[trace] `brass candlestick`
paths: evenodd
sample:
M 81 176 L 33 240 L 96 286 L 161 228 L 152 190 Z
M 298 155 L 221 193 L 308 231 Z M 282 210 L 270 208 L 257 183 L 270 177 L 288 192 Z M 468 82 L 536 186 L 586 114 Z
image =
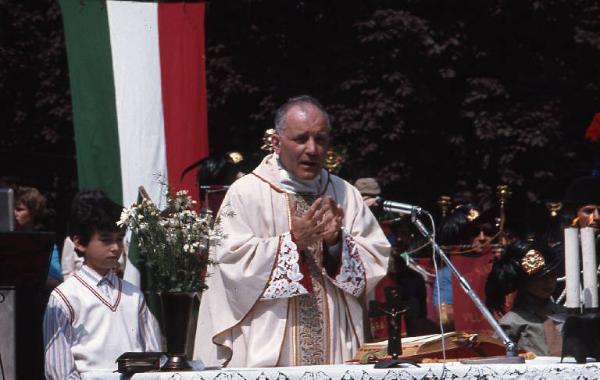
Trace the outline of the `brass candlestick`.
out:
M 546 209 L 550 212 L 550 216 L 554 218 L 558 215 L 558 213 L 562 208 L 562 202 L 548 201 L 545 203 Z
M 272 138 L 275 133 L 276 135 L 276 130 L 272 128 L 265 130 L 262 140 L 263 144 L 260 149 L 269 153 L 273 153 L 274 150 L 272 144 Z
M 338 173 L 345 159 L 345 150 L 340 151 L 333 148 L 330 148 L 327 153 L 325 164 L 324 166 L 331 172 L 334 174 Z
M 500 219 L 498 223 L 498 228 L 501 234 L 502 232 L 503 234 L 506 217 L 505 216 L 505 207 L 507 199 L 511 194 L 509 187 L 503 184 L 502 185 L 498 185 L 496 189 L 500 207 Z
M 244 158 L 240 151 L 231 151 L 226 154 L 227 158 L 227 159 L 230 163 L 237 164 L 244 160 Z
M 437 203 L 437 204 L 440 209 L 441 214 L 442 218 L 446 217 L 450 207 L 451 201 L 451 197 L 446 195 L 443 195 L 438 198 Z

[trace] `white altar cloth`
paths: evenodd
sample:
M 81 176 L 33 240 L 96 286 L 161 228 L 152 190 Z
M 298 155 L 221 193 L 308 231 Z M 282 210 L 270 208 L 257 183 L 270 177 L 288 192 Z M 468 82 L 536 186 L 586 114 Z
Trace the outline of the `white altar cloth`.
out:
M 555 379 L 559 380 L 576 379 L 600 379 L 600 363 L 576 364 L 573 358 L 566 358 L 564 362 L 560 364 L 560 358 L 554 357 L 539 357 L 524 364 L 501 364 L 467 365 L 456 362 L 441 364 L 421 364 L 420 368 L 408 365 L 399 368 L 387 369 L 374 369 L 372 365 L 339 365 L 263 368 L 230 368 L 219 370 L 211 370 L 187 372 L 157 372 L 136 374 L 130 378 L 134 380 L 379 380 L 452 379 L 541 379 L 548 380 Z M 83 375 L 83 380 L 119 380 L 128 378 L 117 373 L 103 372 L 90 372 Z

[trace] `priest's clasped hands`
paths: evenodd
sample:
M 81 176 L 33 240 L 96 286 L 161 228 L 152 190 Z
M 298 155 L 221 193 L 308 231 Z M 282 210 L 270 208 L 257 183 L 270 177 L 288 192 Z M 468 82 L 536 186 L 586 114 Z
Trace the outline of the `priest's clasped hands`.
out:
M 302 251 L 309 246 L 322 240 L 329 246 L 333 246 L 339 242 L 344 213 L 340 205 L 335 203 L 331 197 L 325 196 L 325 197 L 316 199 L 305 213 L 300 217 L 293 215 L 291 219 L 292 232 L 294 236 L 299 250 Z

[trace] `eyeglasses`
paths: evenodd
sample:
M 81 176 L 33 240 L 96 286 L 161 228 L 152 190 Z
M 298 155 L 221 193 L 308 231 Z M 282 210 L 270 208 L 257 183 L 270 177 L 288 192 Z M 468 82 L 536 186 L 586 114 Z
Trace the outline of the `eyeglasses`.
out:
M 482 227 L 475 229 L 474 228 L 470 234 L 470 236 L 474 238 L 478 236 L 479 236 L 480 232 L 489 237 L 493 236 L 496 232 L 496 228 L 489 226 L 482 226 Z

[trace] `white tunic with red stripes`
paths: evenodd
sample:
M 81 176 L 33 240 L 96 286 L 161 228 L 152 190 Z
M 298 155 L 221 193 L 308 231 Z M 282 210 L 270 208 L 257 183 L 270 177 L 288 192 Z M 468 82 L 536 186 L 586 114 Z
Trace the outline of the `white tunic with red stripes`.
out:
M 155 319 L 146 306 L 143 295 L 137 287 L 117 277 L 112 271 L 105 276 L 101 276 L 85 265 L 76 274 L 54 289 L 50 296 L 44 320 L 45 360 L 46 378 L 52 379 L 79 378 L 79 373 L 94 370 L 116 370 L 116 358 L 125 352 L 160 351 L 160 332 Z

